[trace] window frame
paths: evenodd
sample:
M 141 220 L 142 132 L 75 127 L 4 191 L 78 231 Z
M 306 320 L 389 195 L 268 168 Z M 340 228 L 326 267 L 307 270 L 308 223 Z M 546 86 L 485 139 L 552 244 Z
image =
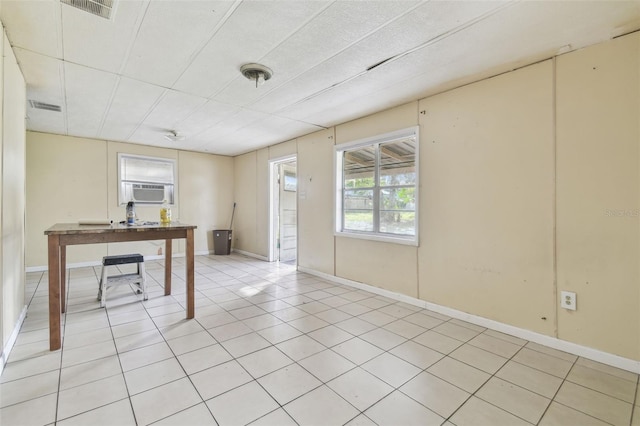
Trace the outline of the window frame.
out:
M 387 242 L 406 245 L 419 246 L 419 189 L 420 185 L 419 174 L 419 127 L 416 126 L 340 144 L 334 146 L 334 182 L 335 186 L 334 207 L 334 236 L 345 237 L 367 240 Z M 380 145 L 411 137 L 415 140 L 415 183 L 414 187 L 415 199 L 415 235 L 405 235 L 379 232 L 381 209 L 379 195 L 381 189 L 390 188 L 411 187 L 411 185 L 402 185 L 393 187 L 380 185 Z M 344 174 L 343 165 L 344 153 L 350 151 L 369 146 L 375 146 L 376 158 L 374 170 L 374 183 L 373 192 L 374 204 L 373 208 L 374 216 L 373 222 L 375 231 L 367 231 L 347 230 L 343 229 L 344 213 L 343 202 L 344 198 Z
M 172 190 L 173 200 L 167 200 L 168 204 L 172 206 L 176 205 L 178 197 L 178 180 L 177 161 L 176 159 L 161 157 L 152 157 L 152 156 L 123 153 L 119 152 L 117 155 L 117 182 L 118 204 L 120 206 L 126 206 L 129 200 L 124 200 L 124 195 L 122 189 L 123 180 L 122 179 L 122 165 L 123 159 L 128 158 L 139 159 L 147 161 L 169 164 L 171 164 L 172 170 L 172 183 L 160 183 L 125 180 L 123 182 L 138 183 L 148 183 L 156 185 L 172 185 Z M 160 201 L 158 202 L 150 202 L 138 203 L 141 205 L 154 206 L 164 204 Z

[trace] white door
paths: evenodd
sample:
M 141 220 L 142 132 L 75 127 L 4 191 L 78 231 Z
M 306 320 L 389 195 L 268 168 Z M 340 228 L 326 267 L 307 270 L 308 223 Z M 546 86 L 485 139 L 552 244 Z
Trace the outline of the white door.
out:
M 280 164 L 279 177 L 280 175 L 279 194 L 279 229 L 278 233 L 279 237 L 279 260 L 284 262 L 295 261 L 297 253 L 297 195 L 297 187 L 296 162 Z
M 270 261 L 295 262 L 297 254 L 297 174 L 295 157 L 276 161 L 272 163 L 271 202 L 271 246 Z

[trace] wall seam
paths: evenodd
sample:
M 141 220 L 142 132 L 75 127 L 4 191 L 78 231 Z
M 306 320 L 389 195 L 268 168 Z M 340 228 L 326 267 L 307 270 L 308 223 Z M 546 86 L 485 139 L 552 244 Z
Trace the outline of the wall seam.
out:
M 558 279 L 557 236 L 557 193 L 558 189 L 557 178 L 558 174 L 557 161 L 558 157 L 557 140 L 557 57 L 552 58 L 552 118 L 553 134 L 552 138 L 553 154 L 553 180 L 552 197 L 553 225 L 552 246 L 553 268 L 553 304 L 555 313 L 554 318 L 554 336 L 559 339 L 559 315 L 558 290 Z
M 420 206 L 420 194 L 422 186 L 420 180 L 421 178 L 419 169 L 421 160 L 420 155 L 421 151 L 420 147 L 422 136 L 420 117 L 420 99 L 416 103 L 416 123 L 418 127 L 418 132 L 419 136 L 417 141 L 418 147 L 418 158 L 415 159 L 415 165 L 418 172 L 417 192 L 419 199 L 417 204 L 418 208 L 418 213 L 415 217 L 418 227 L 418 233 L 420 229 L 420 216 L 419 212 Z M 415 248 L 416 285 L 416 295 L 417 299 L 421 299 L 420 294 L 420 260 L 419 256 L 420 244 L 420 235 L 418 234 L 418 244 Z

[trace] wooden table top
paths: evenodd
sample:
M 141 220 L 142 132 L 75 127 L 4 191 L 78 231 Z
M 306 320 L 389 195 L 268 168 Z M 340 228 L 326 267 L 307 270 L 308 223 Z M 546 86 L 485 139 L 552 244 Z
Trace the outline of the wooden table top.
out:
M 184 230 L 195 229 L 198 227 L 194 225 L 183 224 L 178 222 L 172 222 L 168 224 L 162 224 L 158 222 L 143 222 L 142 224 L 130 225 L 116 223 L 109 225 L 81 225 L 78 223 L 58 223 L 52 226 L 43 233 L 46 235 L 85 234 L 114 233 L 161 231 Z

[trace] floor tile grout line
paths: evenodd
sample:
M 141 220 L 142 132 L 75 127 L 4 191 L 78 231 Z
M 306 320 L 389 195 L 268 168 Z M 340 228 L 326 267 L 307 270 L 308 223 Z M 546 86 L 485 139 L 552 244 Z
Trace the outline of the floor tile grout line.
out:
M 471 398 L 475 397 L 485 402 L 524 421 L 528 423 L 531 423 L 516 414 L 509 411 L 502 407 L 500 407 L 478 396 L 477 395 L 478 391 L 484 387 L 489 381 L 495 377 L 497 377 L 496 374 L 510 361 L 521 351 L 524 346 L 524 344 L 520 349 L 504 362 L 500 368 L 499 368 L 484 381 L 474 392 L 470 393 L 469 397 L 461 404 L 454 411 L 451 415 L 446 418 L 446 421 L 451 421 L 451 419 Z M 522 388 L 531 392 L 529 389 Z M 550 405 L 552 400 L 550 400 L 549 405 Z M 514 385 L 521 387 L 515 384 Z
M 386 323 L 382 325 L 375 324 L 371 324 L 376 327 L 372 330 L 380 329 L 384 329 L 389 332 L 393 333 L 399 336 L 405 340 L 403 342 L 399 344 L 400 345 L 408 341 L 413 341 L 418 344 L 420 344 L 413 340 L 416 336 L 412 338 L 408 338 L 402 335 L 398 334 L 391 330 L 386 330 L 385 327 L 390 323 Z M 562 359 L 564 358 L 556 357 L 551 354 L 549 354 L 545 352 L 538 351 L 534 348 L 527 346 L 530 342 L 526 341 L 518 350 L 516 354 L 525 348 L 542 354 L 548 356 L 563 360 Z M 314 331 L 316 331 L 322 328 L 331 326 L 335 326 L 336 323 L 332 321 L 327 321 L 323 319 L 325 318 L 320 318 L 322 320 L 327 322 L 327 325 L 324 326 L 318 329 L 310 330 L 306 332 L 305 332 L 301 335 L 306 335 L 309 337 L 313 339 L 314 338 L 309 335 Z M 562 383 L 558 388 L 553 398 L 551 398 L 551 401 L 555 401 L 555 399 L 562 385 L 563 384 L 568 381 L 568 382 L 574 383 L 569 380 L 568 379 L 568 377 L 569 373 L 567 373 L 562 380 Z M 468 344 L 480 350 L 486 351 L 487 350 L 486 349 L 476 346 L 469 342 L 476 338 L 472 337 L 472 338 L 465 341 L 462 341 L 460 345 L 457 347 L 459 347 L 463 345 Z M 510 358 L 506 360 L 508 361 L 504 363 L 502 367 L 495 372 L 493 374 L 488 380 L 494 377 L 500 370 L 502 368 L 510 361 L 516 362 L 517 364 L 517 361 L 513 360 L 514 355 Z M 583 366 L 586 368 L 605 374 L 615 377 L 618 377 L 607 372 L 596 369 L 592 369 L 587 366 Z M 304 317 L 311 315 L 316 316 L 314 317 L 318 318 L 317 314 L 324 311 L 314 311 L 312 312 L 304 311 L 308 314 Z M 251 305 L 257 306 L 257 302 L 256 304 L 255 301 L 251 300 L 250 297 L 243 297 L 243 299 L 247 300 Z M 584 388 L 615 398 L 613 396 L 603 392 L 587 387 Z M 375 296 L 372 296 L 365 299 L 360 299 L 353 301 L 348 302 L 350 303 L 358 303 L 364 300 L 375 298 Z M 367 312 L 370 312 L 379 311 L 379 310 L 383 308 L 384 307 L 372 308 L 370 306 L 366 306 L 371 310 Z M 572 365 L 571 370 L 578 363 L 580 358 L 576 357 L 572 362 Z M 427 328 L 421 326 L 417 324 L 413 324 L 417 326 L 425 329 L 425 330 L 422 334 L 425 332 L 437 327 L 437 324 L 435 327 Z M 289 286 L 282 288 L 289 289 L 297 289 L 300 284 L 297 285 Z M 237 291 L 237 287 L 239 284 L 235 283 L 237 284 L 230 285 L 231 289 L 230 291 L 234 290 Z M 411 314 L 409 314 L 402 317 L 395 317 L 393 321 L 392 322 L 398 321 L 398 320 L 402 319 Z M 321 283 L 316 283 L 312 285 L 315 286 L 321 285 L 316 289 L 321 290 L 323 289 Z M 336 345 L 329 347 L 325 346 L 322 342 L 318 342 L 321 344 L 325 347 L 325 351 L 327 349 L 331 349 L 336 346 Z M 316 291 L 312 289 L 308 290 L 310 291 L 302 292 L 297 293 L 303 295 L 305 294 L 314 291 Z M 242 322 L 246 320 L 251 318 L 252 317 L 248 317 L 241 320 L 236 318 L 237 322 Z M 287 280 L 287 282 L 292 282 L 290 283 L 302 281 L 300 280 L 292 279 L 290 279 L 292 280 Z M 379 348 L 380 349 L 384 352 L 388 352 L 398 345 L 395 346 L 386 350 Z M 364 364 L 369 361 L 367 361 L 357 365 L 358 366 L 353 368 L 355 368 L 360 367 L 361 369 Z M 158 326 L 153 319 L 155 317 L 150 317 L 150 315 L 149 314 L 150 319 L 153 321 L 155 327 L 158 328 Z M 364 312 L 360 314 L 352 317 L 353 318 L 357 318 L 362 315 L 368 313 Z M 476 336 L 477 337 L 479 335 L 490 329 L 486 329 L 482 331 L 477 333 Z M 349 339 L 350 340 L 354 338 L 355 337 L 359 337 L 362 335 L 367 333 L 365 332 L 366 333 L 361 333 Z M 636 394 L 638 391 L 638 379 L 636 379 Z M 214 303 L 215 303 L 211 298 L 203 294 L 204 298 L 205 297 Z M 314 299 L 313 302 L 317 302 L 322 303 L 321 300 L 323 299 Z M 445 354 L 441 359 L 446 358 L 444 357 L 449 357 L 451 352 L 450 350 L 449 354 Z M 490 351 L 486 352 L 493 354 L 493 355 L 502 356 L 500 355 Z M 37 293 L 37 287 L 33 294 L 32 299 L 34 298 L 36 293 Z M 210 335 L 209 329 L 203 328 L 205 327 L 200 324 L 204 330 L 206 330 Z M 428 366 L 420 371 L 425 371 L 432 366 Z M 397 387 L 391 386 L 395 389 L 399 389 L 400 387 L 404 385 L 405 384 L 403 384 Z M 255 330 L 255 329 L 251 332 L 258 334 L 259 330 Z M 283 321 L 283 324 L 289 324 L 290 320 L 288 321 Z M 110 327 L 112 334 L 112 338 L 115 339 L 113 335 L 113 330 L 111 326 Z M 464 327 L 464 325 L 456 324 L 452 322 L 452 324 L 454 324 L 461 327 Z M 164 340 L 168 343 L 167 338 L 163 335 L 162 335 Z M 328 305 L 326 306 L 330 306 L 330 309 L 335 309 L 337 308 L 332 306 Z M 271 347 L 276 345 L 276 344 L 269 342 Z M 549 409 L 550 403 L 546 408 L 545 413 Z M 631 403 L 632 407 L 632 414 L 634 407 L 634 403 Z M 372 344 L 377 347 L 376 343 L 369 342 L 368 343 Z M 447 319 L 449 320 L 443 321 L 446 322 L 450 322 L 451 318 Z M 538 370 L 537 368 L 529 366 L 526 367 L 532 368 Z M 269 314 L 273 315 L 272 311 L 266 313 Z M 237 358 L 232 356 L 233 360 L 237 360 Z M 216 342 L 220 343 L 222 342 L 219 342 L 212 336 Z M 224 309 L 224 308 L 222 309 L 226 312 L 231 312 Z M 578 386 L 582 386 L 581 384 L 575 383 Z M 320 381 L 324 384 L 328 383 L 326 382 Z M 364 415 L 364 410 L 360 413 Z M 451 336 L 447 336 L 446 334 L 442 334 L 448 337 L 452 337 Z M 175 358 L 176 356 L 172 349 L 172 351 L 174 355 Z M 506 341 L 513 344 L 513 342 L 509 342 L 507 340 L 503 340 Z M 485 385 L 480 385 L 479 390 L 480 388 Z M 276 280 L 275 284 L 277 285 L 278 283 Z M 422 310 L 423 314 L 426 310 Z M 533 392 L 526 388 L 523 388 L 530 391 L 531 392 Z M 515 385 L 521 387 L 520 385 L 514 384 Z M 282 300 L 278 298 L 277 298 L 276 300 Z M 258 380 L 254 378 L 255 382 L 256 381 Z M 294 362 L 298 363 L 298 360 Z M 571 408 L 575 410 L 575 408 L 571 407 Z M 412 380 L 413 379 L 409 379 L 408 381 Z M 362 319 L 364 321 L 368 321 L 363 319 Z M 440 361 L 436 361 L 436 364 L 438 362 Z M 435 363 L 434 363 L 430 365 L 434 365 Z M 476 368 L 476 367 L 471 366 L 471 367 Z M 58 385 L 60 386 L 60 381 Z M 300 365 L 302 369 L 303 367 L 302 366 Z M 544 413 L 541 415 L 544 416 Z M 464 403 L 460 406 L 464 405 Z M 373 375 L 376 377 L 378 376 Z M 336 296 L 338 295 L 333 295 Z M 478 330 L 473 330 L 476 331 Z M 527 364 L 522 364 L 525 365 Z M 544 370 L 539 370 L 542 371 Z M 477 389 L 476 392 L 478 391 Z M 475 396 L 475 391 L 474 394 Z
M 187 372 L 185 368 L 180 361 L 175 351 L 171 346 L 168 341 L 172 339 L 167 339 L 160 329 L 158 325 L 149 314 L 147 308 L 143 303 L 143 307 L 156 327 L 156 329 L 161 335 L 164 342 L 172 353 L 174 358 L 182 370 L 184 372 L 185 376 L 170 382 L 165 383 L 161 385 L 156 386 L 156 388 L 160 387 L 173 382 L 187 378 L 189 382 L 197 394 L 201 401 L 197 404 L 192 405 L 194 406 L 187 407 L 177 412 L 156 420 L 152 423 L 165 419 L 174 415 L 180 412 L 190 409 L 199 404 L 202 403 L 204 404 L 211 415 L 215 421 L 215 417 L 206 403 L 200 392 L 193 382 L 191 375 Z M 211 336 L 217 344 L 220 344 L 215 337 Z M 143 392 L 151 390 L 152 389 L 148 389 Z M 135 412 L 132 404 L 132 410 Z M 162 283 L 163 288 L 165 283 Z M 198 325 L 202 326 L 201 324 Z
M 636 381 L 636 391 L 634 397 L 634 402 L 632 405 L 632 412 L 630 424 L 633 425 L 634 419 L 637 415 L 640 419 L 640 375 L 639 375 Z M 640 424 L 640 421 L 637 423 L 638 424 Z

